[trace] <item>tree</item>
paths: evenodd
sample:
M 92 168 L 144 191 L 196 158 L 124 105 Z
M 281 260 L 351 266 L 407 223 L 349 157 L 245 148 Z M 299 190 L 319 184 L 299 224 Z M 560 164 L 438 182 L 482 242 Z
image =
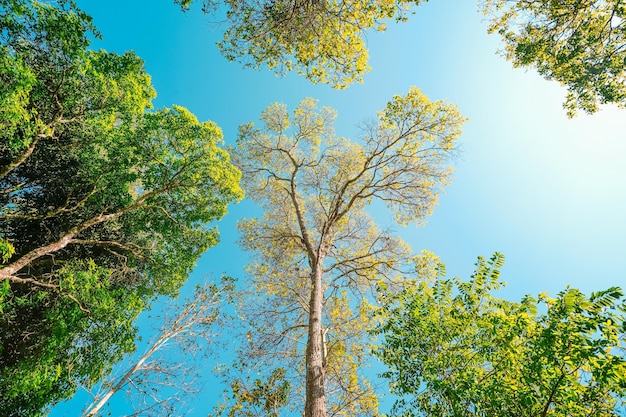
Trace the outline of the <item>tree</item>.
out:
M 548 0 L 530 1 L 482 0 L 482 7 L 485 14 L 491 17 L 490 32 L 497 32 L 503 37 L 505 44 L 504 56 L 516 66 L 532 66 L 547 79 L 554 79 L 567 88 L 568 92 L 564 107 L 571 118 L 579 108 L 588 113 L 596 113 L 599 104 L 614 103 L 623 108 L 626 103 L 626 7 L 621 1 L 575 0 L 552 1 Z
M 250 349 L 242 360 L 245 366 L 256 362 L 258 367 L 286 367 L 288 376 L 305 380 L 304 411 L 305 417 L 320 417 L 328 414 L 350 416 L 376 414 L 377 400 L 369 383 L 359 373 L 366 351 L 363 338 L 371 322 L 371 288 L 382 279 L 394 283 L 410 269 L 408 246 L 387 231 L 378 228 L 365 210 L 375 200 L 381 201 L 393 211 L 399 223 L 423 222 L 433 209 L 442 188 L 449 182 L 454 146 L 464 120 L 455 107 L 440 101 L 431 102 L 418 89 L 412 88 L 406 96 L 395 96 L 379 114 L 378 122 L 364 126 L 362 143 L 354 143 L 333 134 L 334 110 L 327 108 L 318 109 L 313 99 L 304 99 L 290 116 L 285 105 L 273 104 L 262 113 L 263 128 L 248 124 L 241 127 L 237 145 L 231 152 L 234 161 L 241 171 L 244 188 L 251 199 L 264 209 L 262 217 L 240 221 L 241 247 L 252 252 L 254 259 L 247 269 L 252 276 L 251 293 L 246 310 L 252 325 L 247 337 Z M 298 392 L 293 392 L 291 406 L 299 406 Z
M 201 123 L 183 107 L 147 112 L 155 94 L 141 60 L 132 53 L 121 55 L 87 49 L 92 28 L 90 18 L 66 1 L 56 6 L 23 0 L 1 0 L 0 5 L 0 102 L 0 255 L 0 415 L 37 415 L 44 406 L 71 395 L 80 381 L 96 381 L 123 354 L 133 349 L 133 320 L 155 295 L 174 295 L 201 254 L 218 241 L 217 231 L 205 225 L 225 214 L 227 204 L 241 197 L 238 170 L 230 164 L 228 154 L 218 147 L 222 137 L 219 128 L 211 122 Z
M 384 31 L 386 20 L 404 21 L 412 5 L 419 5 L 420 0 L 373 1 L 351 0 L 332 1 L 324 0 L 225 0 L 227 28 L 223 40 L 218 45 L 228 60 L 244 62 L 246 66 L 257 68 L 264 65 L 280 74 L 294 69 L 314 82 L 328 83 L 337 88 L 343 88 L 356 81 L 361 81 L 364 74 L 369 70 L 365 34 L 370 29 Z M 202 7 L 205 13 L 215 13 L 223 3 L 215 0 L 202 0 Z M 175 0 L 186 11 L 190 6 L 193 0 Z
M 232 279 L 224 278 L 220 284 L 207 284 L 197 287 L 193 297 L 187 300 L 182 306 L 170 305 L 169 309 L 175 313 L 156 319 L 161 322 L 157 335 L 149 342 L 142 355 L 135 358 L 121 374 L 107 378 L 99 384 L 99 389 L 92 402 L 85 408 L 84 417 L 98 416 L 112 396 L 122 390 L 136 393 L 140 396 L 135 415 L 183 415 L 183 395 L 197 394 L 199 388 L 194 385 L 197 377 L 197 371 L 190 363 L 200 350 L 206 355 L 215 335 L 215 328 L 223 324 L 225 303 L 230 298 L 234 289 Z M 174 391 L 165 400 L 157 396 L 164 386 Z M 173 363 L 171 358 L 173 349 L 177 349 L 177 358 L 183 356 L 186 360 L 179 359 L 178 363 Z M 169 351 L 169 360 L 164 354 Z
M 374 332 L 385 337 L 376 354 L 390 369 L 384 375 L 390 379 L 391 392 L 400 397 L 393 410 L 392 415 L 413 416 L 465 416 L 618 417 L 626 410 L 626 353 L 624 344 L 626 333 L 626 301 L 621 290 L 615 287 L 586 296 L 576 289 L 568 288 L 552 298 L 543 293 L 536 299 L 527 295 L 519 302 L 512 302 L 494 297 L 492 293 L 504 284 L 498 279 L 504 256 L 497 253 L 488 261 L 480 257 L 470 282 L 443 278 L 446 269 L 440 267 L 438 276 L 416 282 L 400 293 L 385 295 L 380 313 L 385 322 Z

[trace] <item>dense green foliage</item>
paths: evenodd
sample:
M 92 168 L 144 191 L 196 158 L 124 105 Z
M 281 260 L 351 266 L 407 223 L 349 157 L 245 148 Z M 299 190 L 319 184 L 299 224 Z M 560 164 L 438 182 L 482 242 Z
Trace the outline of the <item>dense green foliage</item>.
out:
M 531 66 L 548 79 L 553 79 L 567 87 L 568 93 L 564 106 L 570 117 L 579 109 L 589 113 L 597 112 L 599 103 L 615 103 L 623 107 L 626 103 L 626 4 L 622 1 L 588 0 L 547 0 L 531 1 L 483 0 L 481 4 L 485 13 L 491 20 L 490 31 L 499 33 L 505 41 L 505 56 L 517 66 Z
M 586 296 L 576 289 L 568 288 L 553 298 L 541 293 L 537 299 L 527 296 L 519 303 L 498 299 L 491 294 L 503 284 L 499 280 L 499 270 L 504 260 L 502 254 L 495 254 L 489 262 L 479 257 L 476 271 L 469 282 L 443 278 L 443 268 L 439 268 L 440 274 L 418 282 L 398 294 L 385 296 L 381 313 L 386 322 L 376 330 L 385 337 L 376 353 L 391 370 L 384 375 L 390 378 L 391 391 L 400 396 L 392 415 L 412 416 L 499 417 L 531 416 L 554 417 L 618 417 L 626 410 L 626 301 L 620 288 L 613 288 Z
M 224 55 L 231 61 L 239 61 L 252 68 L 258 68 L 264 65 L 280 74 L 294 69 L 313 82 L 329 83 L 337 88 L 343 88 L 356 81 L 362 81 L 362 77 L 369 69 L 365 33 L 371 29 L 384 31 L 387 20 L 404 21 L 412 6 L 420 4 L 422 0 L 378 0 L 374 1 L 350 0 L 331 1 L 325 0 L 224 0 L 201 0 L 203 10 L 207 13 L 212 13 L 226 5 L 226 28 L 223 41 L 218 44 Z M 174 0 L 186 11 L 194 0 Z
M 99 379 L 124 353 L 132 351 L 135 332 L 132 323 L 146 303 L 135 293 L 128 293 L 123 287 L 110 285 L 111 271 L 96 266 L 93 262 L 86 263 L 74 262 L 56 273 L 55 278 L 60 286 L 72 288 L 66 292 L 90 307 L 89 315 L 76 303 L 61 295 L 47 291 L 31 290 L 12 285 L 6 280 L 2 283 L 1 300 L 2 312 L 0 326 L 2 333 L 2 343 L 0 377 L 0 416 L 36 416 L 47 405 L 72 395 L 79 381 L 87 385 Z
M 0 415 L 37 415 L 42 408 L 72 394 L 78 382 L 88 385 L 99 379 L 122 354 L 133 349 L 133 320 L 154 295 L 175 295 L 197 259 L 207 248 L 217 243 L 217 231 L 205 225 L 225 214 L 227 204 L 241 196 L 238 171 L 230 164 L 228 154 L 218 147 L 222 133 L 214 123 L 201 123 L 181 106 L 147 113 L 154 91 L 140 59 L 131 52 L 123 55 L 87 50 L 92 29 L 89 18 L 65 1 L 57 6 L 21 0 L 0 0 L 0 109 L 0 309 Z

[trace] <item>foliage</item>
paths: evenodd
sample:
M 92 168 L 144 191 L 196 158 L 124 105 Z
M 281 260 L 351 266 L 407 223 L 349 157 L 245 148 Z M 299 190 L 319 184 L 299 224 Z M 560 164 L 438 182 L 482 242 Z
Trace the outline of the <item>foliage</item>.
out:
M 369 383 L 361 374 L 367 353 L 365 336 L 374 307 L 369 301 L 376 283 L 383 279 L 391 285 L 412 269 L 408 246 L 388 231 L 379 229 L 365 210 L 374 200 L 380 200 L 392 210 L 400 223 L 420 222 L 431 213 L 440 191 L 450 179 L 454 145 L 464 121 L 454 106 L 441 102 L 432 102 L 414 87 L 406 96 L 395 96 L 379 114 L 379 122 L 364 126 L 361 144 L 334 135 L 333 129 L 334 111 L 328 108 L 318 109 L 314 100 L 305 98 L 291 114 L 283 104 L 273 104 L 262 113 L 262 128 L 249 124 L 242 126 L 236 148 L 232 149 L 233 160 L 242 171 L 244 188 L 251 199 L 264 209 L 262 217 L 242 220 L 239 225 L 242 232 L 241 246 L 254 254 L 248 269 L 253 281 L 241 312 L 251 323 L 240 363 L 252 369 L 286 368 L 286 379 L 295 380 L 289 406 L 305 410 L 306 416 L 329 414 L 342 416 L 375 415 L 378 401 Z
M 412 416 L 559 416 L 566 417 L 601 416 L 606 417 L 623 415 L 626 391 L 626 360 L 624 343 L 626 334 L 626 301 L 621 290 L 615 287 L 586 296 L 576 289 L 568 288 L 553 298 L 541 293 L 537 299 L 527 295 L 518 303 L 496 298 L 491 294 L 503 284 L 498 280 L 504 257 L 496 252 L 489 262 L 479 257 L 475 272 L 469 282 L 443 278 L 443 274 L 418 282 L 399 293 L 384 296 L 381 314 L 386 318 L 375 333 L 384 335 L 384 342 L 375 352 L 390 369 L 384 376 L 390 378 L 391 391 L 400 397 L 393 410 L 393 415 Z
M 491 19 L 490 32 L 498 32 L 505 41 L 505 56 L 516 66 L 533 66 L 544 77 L 557 81 L 569 89 L 564 106 L 571 118 L 578 108 L 589 113 L 597 112 L 599 104 L 615 103 L 622 107 L 626 104 L 626 6 L 620 1 L 588 0 L 551 0 L 529 1 L 483 0 L 482 9 Z
M 92 261 L 65 264 L 56 274 L 59 284 L 65 288 L 71 288 L 71 296 L 90 306 L 90 313 L 86 314 L 77 303 L 62 294 L 57 294 L 45 291 L 28 291 L 10 286 L 8 281 L 2 281 L 0 327 L 2 331 L 2 341 L 0 377 L 1 397 L 0 415 L 23 416 L 39 415 L 41 409 L 50 403 L 72 395 L 76 388 L 75 380 L 80 378 L 86 381 L 96 380 L 111 369 L 112 364 L 134 348 L 133 341 L 135 330 L 132 323 L 145 304 L 135 293 L 127 294 L 125 289 L 110 284 L 110 271 L 99 267 Z
M 15 252 L 15 249 L 11 243 L 3 239 L 0 239 L 0 264 L 6 263 L 12 256 Z
M 223 40 L 218 45 L 228 60 L 244 62 L 246 66 L 257 68 L 264 65 L 280 74 L 294 69 L 315 83 L 328 83 L 337 88 L 343 88 L 356 81 L 362 81 L 362 77 L 369 69 L 365 33 L 371 29 L 385 31 L 386 20 L 404 21 L 412 5 L 418 5 L 421 0 L 378 0 L 374 1 L 352 0 L 331 1 L 325 0 L 226 0 L 228 25 Z M 215 0 L 202 0 L 202 8 L 207 13 L 214 13 L 223 3 Z M 175 0 L 186 11 L 190 6 L 193 0 Z
M 234 378 L 230 387 L 230 406 L 225 404 L 218 406 L 212 416 L 236 417 L 279 417 L 287 407 L 291 392 L 291 383 L 286 377 L 287 370 L 284 368 L 276 368 L 269 375 L 265 382 L 263 379 L 246 377 L 245 379 Z
M 0 2 L 0 58 L 3 68 L 0 77 L 0 196 L 1 300 L 0 342 L 0 414 L 37 416 L 38 410 L 71 394 L 79 381 L 88 385 L 99 378 L 123 353 L 133 349 L 133 319 L 154 295 L 175 295 L 198 257 L 209 247 L 217 243 L 217 231 L 205 226 L 224 215 L 228 203 L 242 196 L 238 186 L 239 172 L 230 164 L 228 154 L 218 147 L 222 133 L 214 123 L 201 123 L 183 107 L 146 112 L 155 93 L 140 59 L 131 52 L 123 55 L 87 50 L 91 19 L 66 1 L 56 5 L 20 0 L 4 0 Z

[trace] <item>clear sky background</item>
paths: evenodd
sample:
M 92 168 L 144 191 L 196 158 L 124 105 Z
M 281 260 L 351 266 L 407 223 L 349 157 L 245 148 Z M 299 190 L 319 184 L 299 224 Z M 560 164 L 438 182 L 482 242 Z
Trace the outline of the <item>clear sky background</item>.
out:
M 507 255 L 502 278 L 509 283 L 500 295 L 512 300 L 544 291 L 554 294 L 570 285 L 588 293 L 615 285 L 626 286 L 626 110 L 609 107 L 592 116 L 582 114 L 569 120 L 561 106 L 566 92 L 558 84 L 544 80 L 531 70 L 515 69 L 495 52 L 502 46 L 498 37 L 486 33 L 486 23 L 472 0 L 434 0 L 415 9 L 415 13 L 405 24 L 389 24 L 387 32 L 367 34 L 371 69 L 363 83 L 341 90 L 314 84 L 295 74 L 280 78 L 267 70 L 244 70 L 240 64 L 226 62 L 215 45 L 223 32 L 196 8 L 185 14 L 171 0 L 79 1 L 78 5 L 92 15 L 104 38 L 91 46 L 121 53 L 131 49 L 143 58 L 157 92 L 156 108 L 178 104 L 190 109 L 201 121 L 214 120 L 223 130 L 226 143 L 234 143 L 239 124 L 257 120 L 260 112 L 272 102 L 283 102 L 293 109 L 302 98 L 313 97 L 338 111 L 336 130 L 339 135 L 358 140 L 358 123 L 373 117 L 394 94 L 406 94 L 413 85 L 422 89 L 432 100 L 443 99 L 459 106 L 462 113 L 469 118 L 460 141 L 462 152 L 456 164 L 454 179 L 424 227 L 396 227 L 397 232 L 418 252 L 425 248 L 436 253 L 447 266 L 448 274 L 468 279 L 478 255 L 489 257 L 496 250 Z M 187 295 L 197 282 L 226 272 L 245 281 L 243 270 L 247 258 L 237 247 L 236 220 L 255 214 L 249 202 L 232 207 L 228 216 L 218 224 L 222 237 L 221 243 L 203 256 L 182 293 Z M 207 373 L 206 391 L 193 401 L 193 416 L 207 416 L 224 388 Z M 50 415 L 54 417 L 79 415 L 88 397 L 82 392 L 74 400 L 57 406 Z M 132 414 L 122 400 L 116 400 L 111 415 Z M 379 217 L 379 222 L 389 222 L 387 217 Z

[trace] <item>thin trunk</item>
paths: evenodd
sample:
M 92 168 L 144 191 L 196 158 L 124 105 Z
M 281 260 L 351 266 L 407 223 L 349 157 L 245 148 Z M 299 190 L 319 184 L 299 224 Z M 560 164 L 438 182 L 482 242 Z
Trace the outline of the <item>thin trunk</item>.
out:
M 117 383 L 106 392 L 100 399 L 96 398 L 92 404 L 88 407 L 84 417 L 93 417 L 97 415 L 103 406 L 105 406 L 112 396 L 122 389 L 131 379 L 132 376 L 140 370 L 146 361 L 168 341 L 171 337 L 173 333 L 168 333 L 161 336 L 147 352 L 119 379 Z
M 323 299 L 322 286 L 322 273 L 321 268 L 318 263 L 311 274 L 312 286 L 310 299 L 309 326 L 306 354 L 306 392 L 305 417 L 326 417 L 327 413 L 326 405 L 324 380 L 325 372 L 323 358 L 322 311 L 322 303 Z

